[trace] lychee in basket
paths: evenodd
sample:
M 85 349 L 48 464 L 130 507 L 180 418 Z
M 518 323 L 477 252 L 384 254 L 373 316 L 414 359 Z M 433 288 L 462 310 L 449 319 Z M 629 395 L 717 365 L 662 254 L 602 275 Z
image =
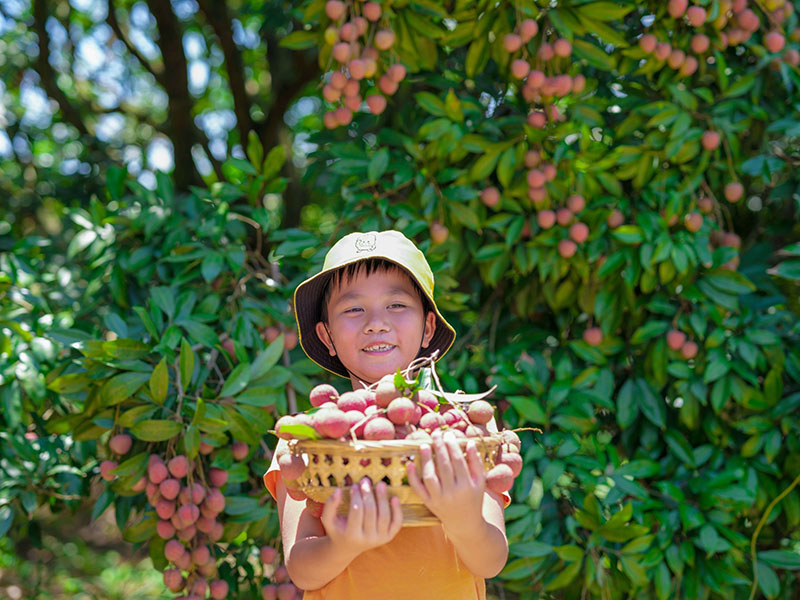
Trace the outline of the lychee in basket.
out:
M 417 472 L 421 472 L 420 447 L 426 442 L 422 440 L 402 440 L 365 441 L 315 440 L 293 440 L 289 442 L 290 452 L 307 462 L 306 470 L 293 484 L 311 500 L 324 503 L 337 487 L 344 489 L 339 509 L 340 513 L 345 514 L 349 510 L 350 486 L 367 476 L 374 484 L 383 480 L 387 485 L 387 496 L 397 496 L 401 502 L 404 526 L 424 526 L 439 523 L 438 518 L 429 511 L 415 491 L 407 484 L 406 465 L 411 460 L 417 465 Z M 502 443 L 502 438 L 498 433 L 475 438 L 462 438 L 457 440 L 464 451 L 468 440 L 474 440 L 486 472 L 494 466 Z

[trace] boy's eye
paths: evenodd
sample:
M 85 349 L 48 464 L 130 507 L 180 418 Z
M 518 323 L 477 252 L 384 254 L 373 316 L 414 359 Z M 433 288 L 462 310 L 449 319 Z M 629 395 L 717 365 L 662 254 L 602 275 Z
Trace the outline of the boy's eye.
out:
M 400 303 L 394 303 L 390 305 L 390 308 L 398 307 L 400 308 L 404 308 L 405 306 L 404 304 Z
M 361 309 L 357 307 L 353 307 L 346 310 L 345 309 L 345 313 L 356 312 L 361 310 Z

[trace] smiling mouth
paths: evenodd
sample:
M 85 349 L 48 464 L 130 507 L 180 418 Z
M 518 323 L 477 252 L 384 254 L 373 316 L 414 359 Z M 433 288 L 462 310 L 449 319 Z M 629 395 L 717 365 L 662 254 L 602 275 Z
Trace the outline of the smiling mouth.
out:
M 397 346 L 385 344 L 378 344 L 380 345 L 375 345 L 364 348 L 362 351 L 372 354 L 383 354 L 392 350 Z

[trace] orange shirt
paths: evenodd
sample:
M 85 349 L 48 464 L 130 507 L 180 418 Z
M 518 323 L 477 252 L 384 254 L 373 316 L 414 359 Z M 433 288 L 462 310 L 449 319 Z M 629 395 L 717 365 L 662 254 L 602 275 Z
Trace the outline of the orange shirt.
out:
M 473 575 L 459 558 L 453 545 L 446 537 L 440 524 L 426 527 L 405 527 L 387 544 L 364 552 L 351 562 L 346 569 L 322 588 L 304 593 L 303 600 L 390 600 L 394 599 L 435 600 L 485 600 L 485 581 Z M 264 476 L 265 485 L 274 498 L 276 494 L 277 480 L 281 475 L 275 458 Z M 509 505 L 510 497 L 504 493 L 504 505 Z

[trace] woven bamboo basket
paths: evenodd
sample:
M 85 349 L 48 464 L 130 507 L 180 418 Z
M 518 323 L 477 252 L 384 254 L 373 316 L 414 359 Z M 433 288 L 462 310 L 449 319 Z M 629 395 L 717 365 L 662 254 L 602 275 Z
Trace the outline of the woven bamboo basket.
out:
M 339 507 L 340 514 L 346 514 L 349 509 L 350 496 L 349 487 L 367 476 L 374 484 L 382 480 L 386 482 L 389 497 L 397 496 L 401 502 L 404 526 L 426 526 L 439 523 L 438 519 L 429 511 L 415 491 L 407 484 L 403 483 L 406 473 L 405 464 L 413 460 L 420 472 L 420 447 L 427 442 L 418 440 L 352 441 L 326 440 L 291 440 L 288 445 L 292 453 L 303 458 L 307 466 L 303 474 L 294 483 L 309 499 L 324 503 L 337 487 L 343 488 L 342 501 Z M 503 438 L 497 433 L 479 438 L 458 439 L 463 451 L 469 439 L 474 440 L 486 471 L 495 465 Z

